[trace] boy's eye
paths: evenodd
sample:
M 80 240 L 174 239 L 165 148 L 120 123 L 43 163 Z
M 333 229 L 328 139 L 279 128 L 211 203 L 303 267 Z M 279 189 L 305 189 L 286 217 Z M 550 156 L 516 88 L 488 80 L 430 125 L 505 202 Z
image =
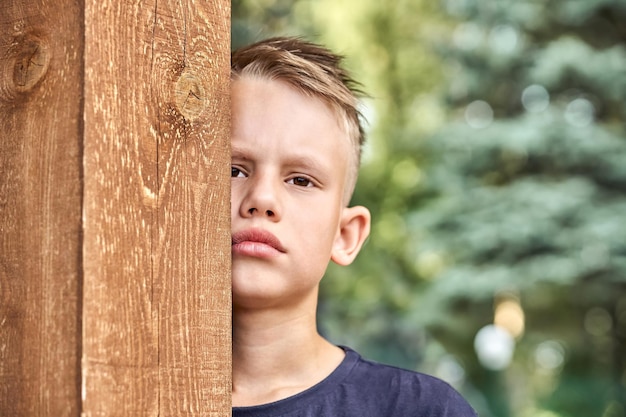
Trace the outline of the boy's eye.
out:
M 234 167 L 231 167 L 231 178 L 242 177 L 244 177 L 245 176 L 243 172 L 238 168 Z
M 311 187 L 314 185 L 312 181 L 304 177 L 294 177 L 289 180 L 288 183 L 304 187 Z

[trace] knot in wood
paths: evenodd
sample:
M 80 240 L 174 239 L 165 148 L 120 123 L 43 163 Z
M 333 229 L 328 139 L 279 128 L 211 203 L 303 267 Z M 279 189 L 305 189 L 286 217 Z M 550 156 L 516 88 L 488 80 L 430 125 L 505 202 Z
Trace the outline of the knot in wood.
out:
M 6 53 L 8 59 L 4 60 L 4 65 L 0 74 L 1 90 L 2 99 L 11 100 L 32 90 L 44 77 L 48 69 L 50 60 L 50 52 L 45 42 L 31 35 L 19 35 L 14 38 L 12 43 Z
M 200 79 L 190 72 L 183 72 L 176 83 L 175 90 L 175 103 L 178 110 L 184 117 L 186 120 L 190 121 L 198 117 L 205 108 L 206 106 L 206 91 Z

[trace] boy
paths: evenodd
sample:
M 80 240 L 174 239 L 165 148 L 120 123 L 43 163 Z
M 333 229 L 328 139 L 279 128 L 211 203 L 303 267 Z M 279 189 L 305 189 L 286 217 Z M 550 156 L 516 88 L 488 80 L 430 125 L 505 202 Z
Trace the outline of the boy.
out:
M 371 213 L 363 206 L 347 206 L 356 182 L 363 136 L 358 110 L 355 84 L 340 66 L 340 58 L 321 47 L 295 38 L 273 38 L 233 52 L 231 68 L 232 116 L 231 216 L 232 223 L 233 333 L 233 416 L 373 416 L 475 416 L 474 410 L 451 387 L 433 377 L 364 360 L 353 350 L 331 344 L 318 333 L 316 326 L 316 309 L 319 284 L 330 260 L 346 266 L 354 260 L 369 233 Z

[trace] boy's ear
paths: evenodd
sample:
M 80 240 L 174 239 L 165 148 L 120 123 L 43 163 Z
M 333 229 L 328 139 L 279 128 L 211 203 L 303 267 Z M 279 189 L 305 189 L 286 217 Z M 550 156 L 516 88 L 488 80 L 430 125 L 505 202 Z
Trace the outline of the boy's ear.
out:
M 331 255 L 331 259 L 336 263 L 343 266 L 348 265 L 356 258 L 363 244 L 369 235 L 371 216 L 369 210 L 362 206 L 356 206 L 352 207 L 347 207 L 343 209 L 339 230 L 334 243 Z

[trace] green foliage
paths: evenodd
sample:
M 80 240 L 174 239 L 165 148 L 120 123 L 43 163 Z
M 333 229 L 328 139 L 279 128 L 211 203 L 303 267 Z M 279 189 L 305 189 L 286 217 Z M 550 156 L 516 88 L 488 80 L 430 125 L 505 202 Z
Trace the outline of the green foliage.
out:
M 336 343 L 348 344 L 376 359 L 433 373 L 456 384 L 483 416 L 622 416 L 626 414 L 626 0 L 446 0 L 440 3 L 425 1 L 240 0 L 233 3 L 233 45 L 277 33 L 303 34 L 347 55 L 348 66 L 372 96 L 364 104 L 364 113 L 369 116 L 369 142 L 353 203 L 366 205 L 373 213 L 372 235 L 356 262 L 349 268 L 331 266 L 323 282 L 319 327 Z M 480 328 L 495 321 L 495 310 L 505 300 L 513 300 L 523 311 L 525 328 L 515 340 L 515 351 L 511 365 L 500 371 L 488 370 L 477 358 L 473 341 Z

